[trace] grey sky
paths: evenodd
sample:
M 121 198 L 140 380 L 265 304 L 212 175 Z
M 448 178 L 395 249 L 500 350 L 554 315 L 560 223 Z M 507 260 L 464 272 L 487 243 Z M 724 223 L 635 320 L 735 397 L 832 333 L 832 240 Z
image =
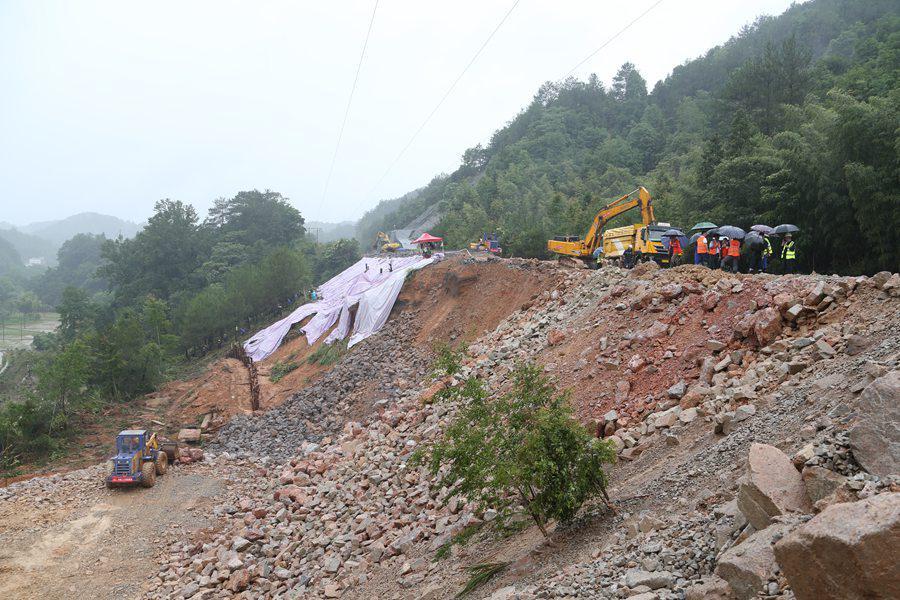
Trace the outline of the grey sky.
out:
M 324 185 L 374 0 L 321 2 L 201 0 L 162 2 L 0 0 L 0 220 L 21 224 L 91 210 L 138 221 L 148 218 L 156 199 L 168 197 L 193 203 L 204 215 L 214 198 L 253 188 L 282 191 L 308 219 L 337 220 L 357 218 L 381 198 L 395 197 L 455 168 L 464 149 L 482 142 L 528 103 L 541 82 L 557 79 L 656 0 L 523 0 L 403 158 L 373 192 L 389 165 L 514 0 L 435 2 L 419 0 L 381 0 L 327 198 L 320 208 Z M 628 31 L 574 73 L 581 78 L 594 71 L 607 83 L 622 62 L 633 61 L 652 85 L 677 65 L 724 41 L 760 14 L 779 14 L 791 4 L 788 0 L 665 0 Z

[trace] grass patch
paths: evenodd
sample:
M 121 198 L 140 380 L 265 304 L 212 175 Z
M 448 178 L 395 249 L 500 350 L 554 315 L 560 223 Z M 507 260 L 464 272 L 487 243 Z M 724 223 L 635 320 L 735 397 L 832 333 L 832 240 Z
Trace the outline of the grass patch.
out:
M 284 362 L 278 361 L 271 366 L 269 378 L 271 382 L 276 383 L 289 373 L 298 368 L 300 366 L 295 362 L 290 362 L 292 361 Z
M 307 359 L 307 364 L 316 364 L 326 366 L 335 364 L 347 350 L 346 341 L 342 341 L 329 344 L 323 344 L 312 353 Z
M 501 563 L 483 563 L 474 565 L 466 568 L 470 574 L 470 578 L 465 586 L 456 596 L 456 598 L 462 598 L 487 582 L 496 575 L 505 569 L 510 563 L 503 562 Z
M 453 545 L 458 545 L 463 546 L 467 545 L 469 541 L 481 528 L 483 524 L 478 523 L 467 526 L 451 538 L 450 541 L 444 544 L 437 549 L 435 556 L 437 560 L 445 558 L 450 554 Z

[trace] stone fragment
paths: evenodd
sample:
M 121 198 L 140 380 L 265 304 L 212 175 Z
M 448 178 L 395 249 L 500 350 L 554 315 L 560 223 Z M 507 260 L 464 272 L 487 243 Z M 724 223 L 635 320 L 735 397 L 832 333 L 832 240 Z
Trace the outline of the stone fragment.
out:
M 685 600 L 734 600 L 735 597 L 726 581 L 715 575 L 711 575 L 703 578 L 702 582 L 696 583 L 685 590 Z
M 780 313 L 772 307 L 768 307 L 754 314 L 753 323 L 753 335 L 759 346 L 766 346 L 773 342 L 782 333 L 782 321 Z
M 179 432 L 177 438 L 179 442 L 185 443 L 196 444 L 200 443 L 201 437 L 201 429 L 197 428 L 182 428 Z
M 855 459 L 869 473 L 883 477 L 900 474 L 900 370 L 894 370 L 876 379 L 863 390 L 859 400 L 859 420 L 849 432 L 850 445 Z
M 231 576 L 228 581 L 227 586 L 229 590 L 236 593 L 244 590 L 249 586 L 250 580 L 250 572 L 246 569 L 239 569 L 231 574 Z
M 711 311 L 715 309 L 721 299 L 721 295 L 717 292 L 713 291 L 708 291 L 703 297 L 702 302 L 703 306 L 707 311 Z
M 684 380 L 680 380 L 680 381 L 668 388 L 667 392 L 670 398 L 679 399 L 685 395 L 686 389 L 686 384 Z
M 710 339 L 706 341 L 706 346 L 711 352 L 716 352 L 720 351 L 726 347 L 726 344 L 720 341 L 714 339 Z
M 548 333 L 547 337 L 547 341 L 548 345 L 552 346 L 556 346 L 562 343 L 566 338 L 565 333 L 557 329 L 553 329 Z
M 648 587 L 652 590 L 663 588 L 671 586 L 674 581 L 672 574 L 667 571 L 658 571 L 650 572 L 638 569 L 631 569 L 625 573 L 625 583 L 627 587 L 632 588 L 643 585 Z
M 734 422 L 741 422 L 748 419 L 753 416 L 756 412 L 756 408 L 754 404 L 745 404 L 738 407 L 734 412 Z
M 814 504 L 823 499 L 829 496 L 843 484 L 845 483 L 846 477 L 832 471 L 819 466 L 811 466 L 803 468 L 802 477 L 810 501 Z
M 792 532 L 775 545 L 774 551 L 779 564 L 798 600 L 817 600 L 827 598 L 840 598 L 848 600 L 863 600 L 900 598 L 900 570 L 897 566 L 897 550 L 900 546 L 900 493 L 885 493 L 856 502 L 835 504 Z
M 779 449 L 767 444 L 752 443 L 749 453 L 748 473 L 739 486 L 738 499 L 738 507 L 756 529 L 761 530 L 770 525 L 773 517 L 789 512 L 808 513 L 813 511 L 801 476 L 787 456 Z
M 794 526 L 785 524 L 775 524 L 751 535 L 741 543 L 730 548 L 719 557 L 715 572 L 718 576 L 727 581 L 736 598 L 746 600 L 756 597 L 776 571 L 777 565 L 772 544 L 788 533 Z
M 872 340 L 867 337 L 855 334 L 853 334 L 846 339 L 845 351 L 848 355 L 853 356 L 858 355 L 872 345 Z

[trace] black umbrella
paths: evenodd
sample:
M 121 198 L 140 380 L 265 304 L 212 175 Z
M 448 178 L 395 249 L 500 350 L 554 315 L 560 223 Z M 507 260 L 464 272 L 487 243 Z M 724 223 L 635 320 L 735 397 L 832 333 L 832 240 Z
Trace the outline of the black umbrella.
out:
M 665 231 L 662 235 L 662 237 L 683 237 L 686 235 L 680 229 L 676 228 L 672 228 Z
M 738 227 L 734 226 L 726 226 L 728 225 L 716 228 L 715 233 L 721 236 L 727 237 L 731 239 L 736 239 L 741 240 L 746 236 L 746 232 L 742 229 Z
M 759 224 L 751 227 L 751 231 L 758 232 L 764 235 L 769 235 L 774 233 L 774 228 L 763 224 Z
M 693 244 L 696 243 L 697 239 L 704 233 L 702 232 L 695 233 L 697 234 L 692 235 L 689 241 L 689 244 Z
M 745 237 L 743 241 L 746 246 L 751 248 L 755 248 L 764 246 L 765 242 L 761 233 L 757 231 L 750 231 Z
M 775 227 L 773 231 L 776 234 L 782 234 L 798 232 L 800 230 L 797 226 L 790 224 L 782 224 Z
M 677 238 L 681 245 L 682 249 L 685 249 L 689 244 L 688 239 L 686 235 L 677 235 L 667 236 L 664 234 L 662 242 L 664 247 L 667 252 L 671 245 L 671 240 Z

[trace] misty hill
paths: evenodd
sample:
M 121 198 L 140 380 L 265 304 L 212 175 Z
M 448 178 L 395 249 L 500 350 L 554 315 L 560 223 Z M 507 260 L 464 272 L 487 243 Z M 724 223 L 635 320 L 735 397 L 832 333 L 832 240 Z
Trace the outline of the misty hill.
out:
M 23 232 L 31 234 L 52 242 L 56 247 L 80 233 L 97 235 L 102 234 L 109 238 L 114 239 L 121 235 L 126 238 L 132 237 L 141 229 L 140 225 L 113 216 L 90 212 L 83 212 L 58 220 L 31 223 L 18 229 Z
M 16 278 L 21 276 L 24 271 L 23 261 L 21 256 L 10 242 L 0 237 L 0 278 Z M 2 302 L 6 300 L 5 295 L 12 295 L 13 291 L 13 286 L 0 280 L 0 297 L 0 306 L 2 306 Z
M 584 234 L 597 208 L 643 184 L 653 193 L 657 218 L 686 227 L 701 219 L 747 227 L 757 223 L 795 223 L 802 231 L 797 242 L 801 267 L 820 271 L 869 272 L 894 267 L 899 249 L 895 233 L 900 225 L 895 126 L 900 120 L 896 63 L 900 60 L 900 24 L 895 1 L 815 0 L 794 6 L 778 17 L 762 17 L 725 43 L 680 66 L 650 92 L 637 66 L 624 64 L 608 88 L 596 77 L 542 85 L 526 108 L 493 135 L 488 145 L 467 149 L 456 172 L 436 178 L 418 192 L 380 205 L 361 219 L 357 232 L 367 237 L 374 231 L 400 228 L 431 205 L 438 205 L 445 217 L 432 233 L 444 235 L 451 247 L 462 245 L 489 229 L 501 232 L 504 249 L 519 256 L 546 256 L 545 241 L 557 234 Z M 866 252 L 848 252 L 862 246 Z
M 345 221 L 337 223 L 333 223 L 316 221 L 307 221 L 303 224 L 307 232 L 313 239 L 317 239 L 321 243 L 325 243 L 335 241 L 339 239 L 352 239 L 355 234 L 355 221 Z
M 55 264 L 57 250 L 58 246 L 52 242 L 41 237 L 23 232 L 14 228 L 0 228 L 0 239 L 11 245 L 16 250 L 21 262 L 34 258 L 43 258 L 46 264 Z

